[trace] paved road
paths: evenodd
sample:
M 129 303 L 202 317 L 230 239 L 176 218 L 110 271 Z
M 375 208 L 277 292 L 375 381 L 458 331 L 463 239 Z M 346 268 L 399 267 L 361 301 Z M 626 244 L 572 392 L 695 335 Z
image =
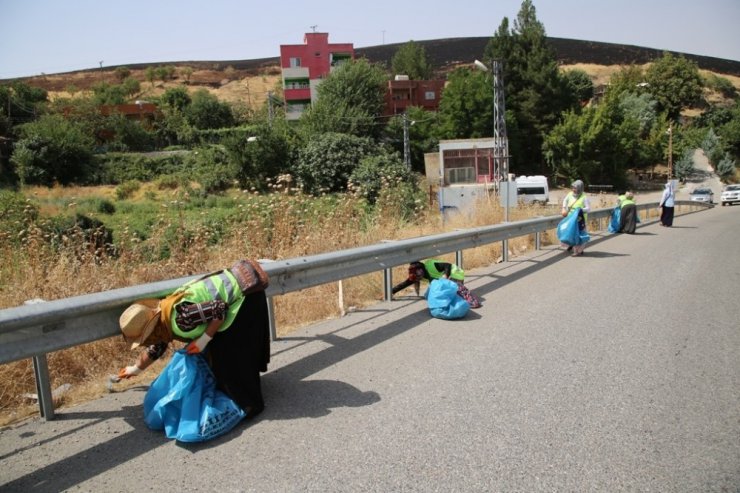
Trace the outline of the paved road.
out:
M 636 235 L 596 236 L 583 257 L 573 258 L 554 248 L 470 273 L 470 286 L 485 299 L 485 306 L 462 321 L 431 320 L 422 301 L 408 299 L 380 305 L 297 332 L 273 345 L 273 362 L 263 381 L 268 409 L 253 423 L 244 424 L 222 438 L 197 446 L 181 446 L 146 428 L 140 415 L 145 386 L 114 394 L 78 407 L 60 410 L 57 422 L 32 420 L 0 432 L 0 491 L 253 491 L 257 492 L 434 491 L 490 492 L 495 491 L 657 491 L 661 492 L 736 491 L 740 488 L 740 226 L 740 207 L 718 208 L 676 217 L 674 229 L 644 224 Z

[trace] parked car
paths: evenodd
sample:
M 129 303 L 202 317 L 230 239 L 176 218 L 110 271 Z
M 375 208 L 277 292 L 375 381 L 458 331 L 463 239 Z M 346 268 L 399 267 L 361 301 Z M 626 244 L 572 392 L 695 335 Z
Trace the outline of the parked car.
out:
M 703 188 L 697 188 L 692 191 L 690 195 L 690 201 L 706 202 L 710 204 L 714 204 L 714 196 L 713 191 L 709 188 L 701 187 Z
M 732 205 L 732 204 L 736 202 L 740 202 L 740 184 L 735 184 L 733 185 L 727 185 L 724 189 L 721 194 L 721 205 L 724 206 L 728 204 Z

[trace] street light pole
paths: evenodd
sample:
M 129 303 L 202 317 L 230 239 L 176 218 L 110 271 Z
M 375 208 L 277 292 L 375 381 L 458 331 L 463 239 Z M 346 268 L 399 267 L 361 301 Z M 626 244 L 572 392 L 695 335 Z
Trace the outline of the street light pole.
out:
M 499 175 L 499 193 L 501 182 L 505 182 L 506 186 L 505 215 L 504 221 L 509 222 L 509 215 L 510 201 L 509 192 L 508 145 L 508 141 L 506 133 L 503 82 L 501 74 L 501 62 L 497 60 L 492 60 L 493 119 L 494 155 L 495 170 Z M 480 61 L 475 59 L 474 64 L 478 69 L 488 72 L 490 68 Z
M 493 114 L 494 156 L 494 166 L 498 175 L 499 194 L 501 198 L 501 183 L 504 183 L 506 191 L 504 209 L 505 210 L 504 221 L 509 222 L 510 197 L 511 187 L 509 181 L 509 169 L 508 162 L 509 158 L 508 143 L 505 120 L 505 99 L 502 72 L 502 62 L 493 58 L 492 62 Z M 503 240 L 503 261 L 508 261 L 508 240 Z M 477 59 L 474 63 L 477 68 L 486 71 L 490 69 Z

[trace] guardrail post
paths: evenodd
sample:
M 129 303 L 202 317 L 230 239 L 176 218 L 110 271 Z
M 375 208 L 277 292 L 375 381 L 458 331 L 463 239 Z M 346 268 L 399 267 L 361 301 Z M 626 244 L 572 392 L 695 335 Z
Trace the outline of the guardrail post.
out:
M 535 232 L 535 250 L 540 250 L 541 248 L 541 233 L 539 232 Z
M 503 262 L 508 262 L 508 240 L 503 240 L 502 243 L 502 258 Z
M 267 299 L 267 307 L 269 328 L 271 340 L 274 341 L 278 339 L 277 335 L 275 318 L 274 303 L 273 297 L 269 296 Z
M 54 419 L 54 407 L 49 374 L 48 365 L 46 354 L 40 354 L 32 357 L 33 366 L 38 402 L 41 416 L 48 421 Z M 44 303 L 44 299 L 32 299 L 24 302 L 25 305 Z
M 383 270 L 384 288 L 384 301 L 388 302 L 392 301 L 392 269 L 390 268 L 386 268 Z
M 32 357 L 38 401 L 41 415 L 48 421 L 54 420 L 54 406 L 51 388 L 47 358 L 45 354 Z
M 459 250 L 455 252 L 455 261 L 456 265 L 462 269 L 464 269 L 463 264 L 463 251 Z

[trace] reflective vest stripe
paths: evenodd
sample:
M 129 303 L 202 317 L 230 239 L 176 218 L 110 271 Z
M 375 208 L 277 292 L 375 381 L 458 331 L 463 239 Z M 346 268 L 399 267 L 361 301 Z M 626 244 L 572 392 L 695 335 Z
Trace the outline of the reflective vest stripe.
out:
M 223 282 L 225 289 L 229 296 L 228 300 L 225 301 L 229 304 L 232 303 L 235 297 L 234 286 L 229 277 L 224 273 L 226 272 L 221 272 L 217 277 Z M 213 277 L 209 277 L 203 281 L 206 288 L 211 295 L 213 300 L 221 300 L 222 297 L 214 283 Z

